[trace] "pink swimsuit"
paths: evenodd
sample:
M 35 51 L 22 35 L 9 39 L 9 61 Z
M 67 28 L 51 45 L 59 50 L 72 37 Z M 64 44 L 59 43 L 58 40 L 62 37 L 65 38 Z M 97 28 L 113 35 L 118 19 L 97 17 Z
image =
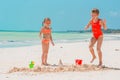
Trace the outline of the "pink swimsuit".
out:
M 43 29 L 42 33 L 43 31 L 43 34 L 50 34 L 51 32 L 51 30 L 49 29 Z M 47 39 L 43 38 L 42 42 L 48 44 L 50 40 L 51 39 Z

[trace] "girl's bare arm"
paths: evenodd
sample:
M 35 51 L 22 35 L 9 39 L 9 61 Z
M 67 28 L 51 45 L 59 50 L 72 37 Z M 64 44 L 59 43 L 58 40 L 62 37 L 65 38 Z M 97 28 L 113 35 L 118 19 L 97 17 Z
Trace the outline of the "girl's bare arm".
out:
M 50 39 L 53 46 L 54 46 L 53 38 L 52 37 L 52 32 L 50 35 Z
M 85 30 L 87 30 L 91 25 L 91 19 L 88 24 L 85 26 Z
M 43 28 L 41 28 L 39 35 L 40 38 L 42 38 L 42 32 Z
M 107 30 L 106 20 L 101 20 L 101 25 L 103 26 L 104 30 Z

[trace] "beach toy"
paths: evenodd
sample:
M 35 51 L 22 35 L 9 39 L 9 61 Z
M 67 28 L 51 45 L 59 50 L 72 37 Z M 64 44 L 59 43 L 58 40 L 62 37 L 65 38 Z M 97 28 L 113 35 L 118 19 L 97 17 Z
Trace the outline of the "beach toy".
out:
M 76 65 L 82 65 L 83 60 L 79 59 L 76 59 L 75 61 Z
M 59 66 L 63 66 L 62 60 L 60 59 L 58 63 Z
M 31 61 L 29 65 L 30 70 L 31 69 L 34 68 L 34 63 L 35 65 L 34 61 Z

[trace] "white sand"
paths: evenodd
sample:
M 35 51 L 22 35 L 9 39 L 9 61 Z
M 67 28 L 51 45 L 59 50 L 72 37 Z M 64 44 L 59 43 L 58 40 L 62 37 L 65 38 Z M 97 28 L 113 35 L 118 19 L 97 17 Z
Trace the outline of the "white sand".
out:
M 118 70 L 112 70 L 96 71 L 78 72 L 67 72 L 51 73 L 47 73 L 43 74 L 39 73 L 20 73 L 20 72 L 8 74 L 5 72 L 7 72 L 14 67 L 24 67 L 28 68 L 28 66 L 31 60 L 32 60 L 35 62 L 35 66 L 36 66 L 40 65 L 41 59 L 41 47 L 40 45 L 38 46 L 23 47 L 13 48 L 1 48 L 0 51 L 0 80 L 42 80 L 40 79 L 45 80 L 114 80 L 120 80 L 119 73 L 120 75 L 120 71 Z M 58 64 L 59 59 L 61 59 L 62 60 L 64 64 L 74 64 L 76 58 L 77 59 L 83 59 L 83 63 L 86 64 L 90 64 L 89 62 L 91 58 L 91 56 L 88 47 L 89 42 L 80 42 L 78 43 L 66 43 L 56 44 L 54 47 L 50 46 L 49 56 L 48 61 L 50 64 Z M 119 63 L 120 55 L 120 41 L 116 40 L 111 40 L 113 41 L 104 41 L 102 49 L 103 53 L 103 60 L 105 65 L 109 67 L 120 68 L 120 61 Z M 98 59 L 97 58 L 93 64 L 97 64 L 98 63 Z M 97 56 L 97 53 L 96 54 Z

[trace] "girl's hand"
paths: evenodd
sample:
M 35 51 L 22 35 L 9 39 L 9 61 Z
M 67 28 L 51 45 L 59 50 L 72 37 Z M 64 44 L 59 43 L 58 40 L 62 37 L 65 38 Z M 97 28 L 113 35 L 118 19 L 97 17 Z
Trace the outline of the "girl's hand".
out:
M 89 28 L 85 27 L 84 30 L 87 30 Z
M 42 39 L 42 37 L 43 36 L 39 35 L 40 39 Z
M 53 41 L 52 40 L 51 43 L 54 47 L 55 45 Z
M 103 23 L 104 24 L 106 24 L 106 20 L 104 18 Z

